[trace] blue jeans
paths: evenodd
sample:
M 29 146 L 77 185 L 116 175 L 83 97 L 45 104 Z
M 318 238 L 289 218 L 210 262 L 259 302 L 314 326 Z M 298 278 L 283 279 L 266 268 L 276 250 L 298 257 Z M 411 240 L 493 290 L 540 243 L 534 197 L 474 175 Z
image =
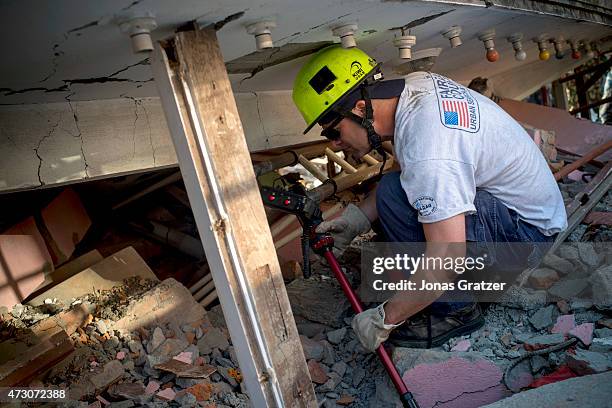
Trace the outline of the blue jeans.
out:
M 554 236 L 547 236 L 543 234 L 534 226 L 519 219 L 518 214 L 505 206 L 491 194 L 481 189 L 477 189 L 474 204 L 478 213 L 465 215 L 466 233 L 466 241 L 476 242 L 475 247 L 485 249 L 489 246 L 517 242 L 550 243 L 554 242 Z M 376 193 L 376 203 L 383 240 L 389 242 L 426 242 L 422 225 L 418 220 L 418 212 L 410 204 L 400 182 L 400 172 L 395 172 L 384 175 L 378 185 Z M 449 311 L 465 306 L 465 302 L 456 302 L 440 301 L 434 303 L 431 307 L 432 312 L 445 314 Z M 541 245 L 525 259 L 525 266 L 535 266 L 544 254 Z

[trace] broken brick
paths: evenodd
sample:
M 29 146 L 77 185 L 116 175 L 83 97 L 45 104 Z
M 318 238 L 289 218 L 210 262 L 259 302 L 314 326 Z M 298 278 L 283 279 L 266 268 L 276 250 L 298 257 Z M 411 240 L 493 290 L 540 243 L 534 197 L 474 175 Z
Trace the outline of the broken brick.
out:
M 197 401 L 205 401 L 211 398 L 214 390 L 212 384 L 206 381 L 203 381 L 191 387 L 187 388 L 187 392 L 195 396 Z
M 558 333 L 566 335 L 575 327 L 575 319 L 573 314 L 571 315 L 563 315 L 558 317 L 556 322 L 552 329 L 551 328 L 551 333 Z
M 154 380 L 150 380 L 145 389 L 145 394 L 149 395 L 155 393 L 160 387 L 160 383 Z
M 593 336 L 593 330 L 594 326 L 593 323 L 583 323 L 569 331 L 569 334 L 577 337 L 584 345 L 588 346 L 591 344 Z
M 309 360 L 307 365 L 309 370 L 312 382 L 319 384 L 323 384 L 327 382 L 328 376 L 317 361 L 313 360 Z
M 170 387 L 171 388 L 166 388 L 159 391 L 156 395 L 156 397 L 165 401 L 169 401 L 174 400 L 175 396 L 176 396 L 176 392 Z
M 341 405 L 349 405 L 353 403 L 355 399 L 356 398 L 350 395 L 342 395 L 337 401 L 336 399 L 336 404 Z
M 468 351 L 471 346 L 471 342 L 468 340 L 460 340 L 456 345 L 451 348 L 451 351 L 456 352 L 464 352 Z

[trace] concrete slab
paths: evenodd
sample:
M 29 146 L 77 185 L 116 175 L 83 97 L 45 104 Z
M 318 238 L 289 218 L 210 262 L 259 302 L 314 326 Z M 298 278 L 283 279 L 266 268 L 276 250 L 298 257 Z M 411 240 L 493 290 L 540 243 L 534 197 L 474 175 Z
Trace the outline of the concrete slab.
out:
M 507 396 L 509 392 L 501 382 L 502 376 L 502 370 L 492 362 L 488 360 L 478 352 L 447 352 L 432 350 L 401 348 L 395 348 L 393 355 L 393 360 L 408 387 L 412 392 L 421 408 L 443 407 L 448 408 L 454 407 L 458 408 L 477 407 L 494 402 Z
M 602 374 L 592 375 L 574 378 L 540 387 L 513 395 L 513 396 L 486 406 L 488 408 L 522 408 L 541 407 L 572 408 L 580 406 L 594 408 L 610 407 L 610 401 L 612 397 L 612 389 L 609 384 L 612 384 L 612 372 L 608 372 Z

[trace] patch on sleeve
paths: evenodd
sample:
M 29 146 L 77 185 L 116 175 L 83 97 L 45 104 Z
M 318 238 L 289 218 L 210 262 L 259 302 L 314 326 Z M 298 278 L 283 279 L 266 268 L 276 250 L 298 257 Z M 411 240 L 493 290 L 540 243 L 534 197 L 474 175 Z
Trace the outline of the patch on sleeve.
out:
M 473 133 L 478 132 L 480 127 L 479 105 L 477 101 L 471 94 L 470 90 L 445 77 L 432 73 L 431 77 L 433 81 L 437 97 L 441 121 L 444 126 L 451 129 L 457 129 Z
M 422 196 L 417 198 L 412 205 L 418 211 L 421 216 L 428 216 L 434 213 L 437 209 L 437 205 L 435 199 L 431 197 L 427 196 Z

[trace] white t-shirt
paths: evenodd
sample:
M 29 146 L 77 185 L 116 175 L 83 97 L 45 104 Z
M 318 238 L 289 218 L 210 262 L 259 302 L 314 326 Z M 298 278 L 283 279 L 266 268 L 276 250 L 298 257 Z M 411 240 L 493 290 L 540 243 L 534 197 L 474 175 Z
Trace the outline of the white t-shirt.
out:
M 552 235 L 567 228 L 566 213 L 561 193 L 545 160 L 538 148 L 521 126 L 493 101 L 442 76 L 433 73 L 417 72 L 406 76 L 406 86 L 399 99 L 395 115 L 395 128 L 394 145 L 396 156 L 401 168 L 401 183 L 412 206 L 419 211 L 419 222 L 428 223 L 444 220 L 461 213 L 472 213 L 476 211 L 474 204 L 476 188 L 485 190 L 500 200 L 506 207 L 516 211 L 522 220 L 537 227 L 544 235 Z

